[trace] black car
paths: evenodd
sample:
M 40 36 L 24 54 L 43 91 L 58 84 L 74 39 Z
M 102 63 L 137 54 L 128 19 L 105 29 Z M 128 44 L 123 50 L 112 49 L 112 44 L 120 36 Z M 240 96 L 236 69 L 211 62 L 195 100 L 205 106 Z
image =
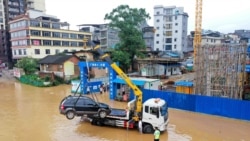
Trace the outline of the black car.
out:
M 61 101 L 59 109 L 60 113 L 61 114 L 66 115 L 67 119 L 72 119 L 76 116 L 81 116 L 85 115 L 92 116 L 98 116 L 101 118 L 105 118 L 106 116 L 110 114 L 111 110 L 109 106 L 109 105 L 102 103 L 97 102 L 90 98 L 86 96 L 74 96 L 70 95 L 66 97 Z

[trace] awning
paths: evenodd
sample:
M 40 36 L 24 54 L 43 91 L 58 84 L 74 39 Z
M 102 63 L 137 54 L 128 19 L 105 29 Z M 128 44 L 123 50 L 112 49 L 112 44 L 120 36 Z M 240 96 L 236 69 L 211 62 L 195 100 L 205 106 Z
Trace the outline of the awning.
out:
M 135 85 L 140 86 L 144 86 L 145 82 L 146 81 L 140 80 L 131 80 Z M 125 84 L 127 83 L 122 79 L 120 78 L 117 78 L 113 80 L 114 83 Z

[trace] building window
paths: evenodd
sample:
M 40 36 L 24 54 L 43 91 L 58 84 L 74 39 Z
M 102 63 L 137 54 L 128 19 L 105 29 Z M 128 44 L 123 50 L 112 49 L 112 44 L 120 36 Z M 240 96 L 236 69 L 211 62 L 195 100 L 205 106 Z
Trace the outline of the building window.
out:
M 167 15 L 171 15 L 172 13 L 172 9 L 166 9 L 165 11 Z
M 16 50 L 15 51 L 14 49 L 13 54 L 16 55 Z
M 157 37 L 159 37 L 159 34 L 156 34 Z
M 40 54 L 40 49 L 35 49 L 35 54 Z
M 166 18 L 166 22 L 172 22 L 172 16 L 167 16 Z
M 45 52 L 45 54 L 50 54 L 50 49 L 46 49 Z
M 46 28 L 50 28 L 50 23 L 48 22 L 42 22 L 42 27 Z
M 175 30 L 175 33 L 178 33 L 178 30 Z
M 23 55 L 27 55 L 26 49 L 23 49 Z
M 53 42 L 53 46 L 61 46 L 61 41 L 54 40 Z
M 46 46 L 51 46 L 51 40 L 43 40 L 43 45 Z
M 58 23 L 53 23 L 52 26 L 53 29 L 60 29 L 60 24 Z
M 159 44 L 159 41 L 156 41 L 156 44 Z
M 84 35 L 80 34 L 78 34 L 78 39 L 83 39 L 84 37 Z
M 172 24 L 166 24 L 166 29 L 172 29 Z
M 77 34 L 70 34 L 70 38 L 75 39 L 77 39 Z
M 158 15 L 161 13 L 158 11 L 157 14 Z
M 156 22 L 160 22 L 159 18 L 158 20 L 157 18 Z
M 51 37 L 51 32 L 47 31 L 42 31 L 42 36 L 47 37 Z
M 21 55 L 22 55 L 22 50 L 20 49 L 18 49 L 18 54 Z
M 62 33 L 62 38 L 69 38 L 69 34 L 67 33 Z
M 60 33 L 58 32 L 52 32 L 52 36 L 55 37 L 60 38 Z
M 32 41 L 32 45 L 36 45 L 39 46 L 40 44 L 40 40 L 33 39 Z
M 175 26 L 178 26 L 178 23 L 175 23 Z
M 165 42 L 168 43 L 172 43 L 172 38 L 166 38 Z
M 60 52 L 59 48 L 58 50 L 57 48 L 55 51 L 55 54 L 59 54 Z
M 77 46 L 77 42 L 72 41 L 70 44 L 70 46 L 76 47 Z
M 174 49 L 176 49 L 177 45 L 174 45 Z
M 174 38 L 175 43 L 177 40 L 177 38 Z
M 172 45 L 166 45 L 165 48 L 165 50 L 172 50 Z
M 159 27 L 156 28 L 159 30 Z
M 172 36 L 172 31 L 166 31 L 166 36 Z
M 41 36 L 41 32 L 37 30 L 31 30 L 30 33 L 32 36 Z
M 62 46 L 69 46 L 69 41 L 62 41 Z
M 177 16 L 175 16 L 175 20 L 177 20 Z
M 30 26 L 33 27 L 40 27 L 40 22 L 39 21 L 31 20 L 30 22 Z
M 78 42 L 78 46 L 81 47 L 83 47 L 84 43 L 83 45 L 83 42 Z

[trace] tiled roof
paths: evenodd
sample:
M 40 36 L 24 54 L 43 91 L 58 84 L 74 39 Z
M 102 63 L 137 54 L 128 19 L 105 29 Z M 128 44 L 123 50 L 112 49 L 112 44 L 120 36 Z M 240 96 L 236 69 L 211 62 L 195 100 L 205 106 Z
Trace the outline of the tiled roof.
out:
M 61 64 L 69 59 L 75 55 L 49 55 L 38 61 L 39 64 Z

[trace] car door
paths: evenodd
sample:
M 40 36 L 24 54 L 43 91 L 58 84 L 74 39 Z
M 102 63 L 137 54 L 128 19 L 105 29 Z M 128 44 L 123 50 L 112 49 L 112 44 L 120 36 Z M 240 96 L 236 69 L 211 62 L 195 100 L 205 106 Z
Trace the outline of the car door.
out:
M 76 103 L 75 105 L 75 109 L 76 113 L 81 115 L 85 113 L 86 109 L 84 102 L 84 99 L 83 98 L 79 98 Z
M 89 98 L 85 98 L 84 100 L 84 104 L 86 108 L 86 110 L 89 114 L 93 114 L 97 113 L 99 109 L 99 105 L 93 100 Z

